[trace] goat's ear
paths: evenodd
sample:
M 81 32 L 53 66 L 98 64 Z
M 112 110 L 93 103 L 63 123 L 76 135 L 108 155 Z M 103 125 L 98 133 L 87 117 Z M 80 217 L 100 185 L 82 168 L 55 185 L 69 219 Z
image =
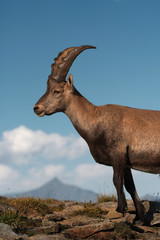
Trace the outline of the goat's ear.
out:
M 70 89 L 73 89 L 73 78 L 72 74 L 69 74 L 69 75 L 67 79 L 67 84 Z

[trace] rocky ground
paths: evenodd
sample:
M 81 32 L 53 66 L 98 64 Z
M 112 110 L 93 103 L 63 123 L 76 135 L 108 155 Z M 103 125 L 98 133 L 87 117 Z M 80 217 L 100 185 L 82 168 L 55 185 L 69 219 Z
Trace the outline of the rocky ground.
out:
M 115 210 L 117 205 L 117 202 L 87 203 L 83 203 L 68 201 L 61 202 L 56 200 L 54 201 L 42 202 L 42 200 L 34 201 L 35 200 L 14 200 L 10 201 L 2 198 L 0 200 L 0 240 L 65 240 L 74 239 L 79 240 L 84 239 L 89 240 L 125 239 L 160 239 L 160 202 L 155 202 L 143 201 L 146 211 L 146 225 L 134 224 L 133 221 L 135 217 L 135 209 L 132 201 L 128 199 L 128 212 L 123 216 Z M 42 204 L 37 205 L 38 201 Z

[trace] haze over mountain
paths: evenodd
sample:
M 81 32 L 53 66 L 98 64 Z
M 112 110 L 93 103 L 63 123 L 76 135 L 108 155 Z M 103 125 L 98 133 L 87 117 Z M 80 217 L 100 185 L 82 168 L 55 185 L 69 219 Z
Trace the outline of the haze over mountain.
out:
M 53 198 L 59 200 L 65 200 L 80 201 L 85 202 L 91 201 L 95 202 L 97 198 L 97 194 L 91 191 L 82 189 L 73 185 L 66 184 L 62 183 L 59 179 L 55 178 L 52 179 L 52 180 L 40 187 L 34 190 L 28 191 L 26 192 L 10 194 L 11 197 L 31 197 L 47 199 L 48 198 Z

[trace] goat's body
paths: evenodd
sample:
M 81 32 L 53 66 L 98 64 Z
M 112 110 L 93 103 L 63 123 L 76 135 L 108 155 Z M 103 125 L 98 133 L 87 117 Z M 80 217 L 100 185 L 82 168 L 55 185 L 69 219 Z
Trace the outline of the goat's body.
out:
M 102 137 L 102 131 L 105 131 L 103 142 L 106 146 L 105 155 L 108 156 L 108 160 L 104 159 L 102 163 L 105 164 L 114 165 L 114 161 L 118 161 L 114 158 L 119 158 L 123 153 L 123 158 L 126 163 L 126 165 L 134 169 L 146 172 L 153 173 L 160 173 L 160 112 L 156 111 L 144 110 L 130 108 L 121 106 L 113 105 L 107 105 L 99 108 L 103 109 L 104 115 L 107 120 L 105 124 L 105 118 L 100 130 Z M 96 161 L 101 158 L 98 157 Z M 95 149 L 96 143 L 93 148 Z M 100 146 L 97 148 L 100 149 Z
M 73 61 L 83 50 L 95 47 L 87 45 L 84 46 L 69 48 L 60 53 L 52 66 L 52 72 L 48 79 L 46 92 L 39 100 L 34 107 L 35 113 L 39 116 L 50 115 L 57 112 L 64 112 L 69 118 L 78 132 L 87 142 L 91 153 L 96 162 L 113 167 L 113 181 L 117 191 L 118 199 L 118 204 L 117 211 L 118 211 L 124 214 L 127 208 L 127 204 L 123 188 L 123 184 L 131 196 L 134 202 L 138 219 L 143 220 L 145 210 L 137 194 L 130 168 L 142 171 L 156 174 L 160 173 L 160 111 L 156 111 L 137 109 L 116 105 L 112 105 L 96 106 L 91 103 L 78 92 L 73 85 L 73 78 L 71 74 L 68 76 L 67 83 L 65 80 L 66 76 Z
M 137 194 L 130 168 L 145 172 L 157 174 L 160 173 L 160 111 L 145 110 L 126 107 L 118 105 L 112 105 L 96 106 L 92 104 L 86 99 L 79 94 L 77 95 L 73 95 L 72 99 L 68 105 L 65 112 L 70 119 L 76 129 L 79 133 L 87 142 L 91 153 L 96 162 L 102 164 L 113 167 L 114 174 L 113 177 L 113 181 L 117 191 L 118 197 L 118 204 L 117 211 L 124 213 L 127 208 L 127 204 L 123 189 L 123 183 L 126 189 L 130 194 L 134 202 L 137 214 L 136 219 L 140 219 L 143 220 L 145 210 Z
M 144 110 L 115 105 L 94 106 L 81 96 L 79 97 L 79 101 L 76 100 L 77 96 L 73 99 L 71 109 L 70 107 L 66 112 L 75 127 L 81 136 L 85 139 L 88 144 L 90 151 L 96 162 L 110 166 L 114 166 L 120 158 L 125 167 L 126 166 L 138 170 L 150 173 L 154 173 L 156 174 L 160 173 L 160 111 Z M 78 107 L 78 116 L 76 117 L 75 111 L 72 110 Z M 73 114 L 68 113 L 70 109 Z

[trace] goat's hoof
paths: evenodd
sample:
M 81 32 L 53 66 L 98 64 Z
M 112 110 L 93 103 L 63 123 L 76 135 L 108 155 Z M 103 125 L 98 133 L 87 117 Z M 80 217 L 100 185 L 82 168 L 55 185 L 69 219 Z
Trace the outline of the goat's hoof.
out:
M 127 211 L 128 210 L 127 206 L 122 208 L 118 207 L 117 207 L 116 211 L 122 213 L 124 215 Z
M 143 220 L 137 219 L 139 220 L 135 220 L 134 219 L 133 224 L 139 226 L 137 225 L 143 226 L 145 224 L 144 220 Z
M 141 226 L 145 225 L 145 223 L 144 216 L 138 217 L 136 216 L 133 222 L 133 224 L 137 225 L 141 225 Z

